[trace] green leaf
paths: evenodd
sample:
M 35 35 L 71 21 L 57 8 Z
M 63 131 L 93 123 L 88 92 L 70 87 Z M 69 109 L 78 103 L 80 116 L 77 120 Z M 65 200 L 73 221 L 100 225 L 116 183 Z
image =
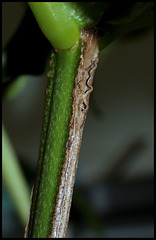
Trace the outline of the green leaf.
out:
M 115 25 L 103 22 L 103 20 L 101 21 L 100 26 L 102 34 L 101 33 L 100 46 L 100 50 L 101 50 L 106 47 L 115 40 L 131 32 L 143 29 L 145 29 L 145 30 L 153 28 L 154 24 L 154 11 L 153 4 L 150 4 L 142 14 L 134 19 L 135 20 L 128 22 L 130 23 Z
M 27 75 L 21 75 L 19 76 L 15 79 L 9 83 L 8 81 L 7 85 L 8 85 L 5 90 L 3 94 L 3 97 L 10 100 L 17 96 L 17 95 L 23 91 L 28 82 L 29 78 Z
M 3 181 L 16 207 L 18 213 L 21 220 L 24 225 L 26 224 L 29 212 L 30 200 L 30 195 L 27 183 L 25 179 L 19 164 L 17 157 L 13 148 L 10 140 L 4 127 L 3 125 L 2 128 L 2 173 Z

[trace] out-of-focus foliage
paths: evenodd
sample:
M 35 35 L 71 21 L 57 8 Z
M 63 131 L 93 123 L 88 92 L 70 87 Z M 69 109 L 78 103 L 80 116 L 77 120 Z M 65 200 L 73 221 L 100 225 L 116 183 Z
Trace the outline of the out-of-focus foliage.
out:
M 118 38 L 123 36 L 134 32 L 141 31 L 142 33 L 147 31 L 148 30 L 153 28 L 154 24 L 154 3 L 150 2 L 137 2 L 135 3 L 126 3 L 122 6 L 121 2 L 120 4 L 115 4 L 114 2 L 114 5 L 103 17 L 98 25 L 100 29 L 101 33 L 100 49 L 102 49 L 106 47 L 113 41 Z

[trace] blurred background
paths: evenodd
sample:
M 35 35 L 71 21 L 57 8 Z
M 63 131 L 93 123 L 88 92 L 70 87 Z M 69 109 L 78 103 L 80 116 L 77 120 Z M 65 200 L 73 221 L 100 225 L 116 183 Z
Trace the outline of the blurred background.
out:
M 154 144 L 154 34 L 152 29 L 145 33 L 133 34 L 111 44 L 101 55 L 100 60 L 94 79 L 94 89 L 90 99 L 90 106 L 87 116 L 82 143 L 69 223 L 68 237 L 74 237 L 135 238 L 154 238 L 154 232 Z M 41 131 L 44 109 L 45 90 L 47 85 L 47 74 L 49 67 L 49 59 L 51 51 L 51 47 L 39 28 L 36 21 L 26 3 L 20 2 L 2 2 L 2 78 L 10 81 L 24 77 L 24 84 L 21 91 L 17 94 L 8 91 L 8 81 L 3 86 L 2 119 L 18 158 L 21 167 L 29 187 L 30 193 L 33 184 L 39 149 Z M 4 183 L 2 189 L 2 230 L 3 238 L 24 237 L 24 225 L 21 221 L 14 204 Z

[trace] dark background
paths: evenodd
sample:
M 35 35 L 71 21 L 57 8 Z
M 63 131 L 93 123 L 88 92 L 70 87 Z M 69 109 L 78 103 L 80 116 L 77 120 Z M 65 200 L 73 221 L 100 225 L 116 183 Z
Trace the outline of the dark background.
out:
M 89 109 L 85 126 L 74 192 L 68 233 L 68 237 L 72 237 L 139 238 L 154 238 L 154 222 L 153 218 L 154 202 L 154 139 L 153 135 L 154 129 L 154 42 L 153 30 L 134 38 L 117 41 L 104 51 L 94 78 L 94 90 L 91 96 Z M 2 2 L 2 53 L 7 55 L 7 74 L 12 80 L 20 75 L 28 75 L 28 81 L 25 89 L 14 98 L 9 100 L 4 99 L 2 107 L 2 118 L 18 157 L 31 191 L 33 183 L 39 148 L 40 137 L 43 115 L 43 106 L 47 81 L 46 74 L 49 68 L 48 63 L 51 50 L 50 44 L 43 35 L 26 3 L 16 3 Z M 2 225 L 3 237 L 24 237 L 24 228 L 20 221 L 13 203 L 4 184 L 2 190 Z

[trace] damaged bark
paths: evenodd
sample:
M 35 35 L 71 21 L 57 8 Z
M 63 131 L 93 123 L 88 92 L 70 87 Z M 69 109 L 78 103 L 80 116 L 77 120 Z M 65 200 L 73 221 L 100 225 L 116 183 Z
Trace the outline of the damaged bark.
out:
M 89 107 L 89 96 L 93 89 L 92 85 L 93 79 L 94 74 L 97 67 L 98 57 L 98 39 L 94 28 L 86 28 L 81 32 L 81 37 L 84 42 L 84 46 L 82 47 L 82 51 L 80 64 L 78 69 L 78 73 L 75 79 L 75 87 L 73 91 L 72 117 L 69 125 L 70 127 L 68 140 L 66 145 L 66 149 L 65 162 L 62 169 L 58 195 L 57 196 L 55 210 L 53 217 L 52 226 L 52 230 L 49 238 L 64 238 L 66 237 L 69 218 L 71 204 L 72 200 L 73 188 L 75 181 L 76 174 L 81 143 L 84 125 L 86 117 L 87 112 Z
M 59 182 L 58 191 L 56 195 L 56 199 L 55 206 L 54 210 L 48 210 L 53 214 L 49 214 L 50 218 L 47 223 L 50 228 L 50 230 L 48 226 L 45 231 L 50 233 L 46 236 L 43 237 L 56 238 L 65 238 L 67 234 L 68 223 L 69 219 L 70 211 L 75 180 L 81 143 L 84 125 L 86 117 L 87 112 L 89 107 L 89 96 L 93 89 L 92 85 L 93 79 L 94 74 L 97 67 L 99 49 L 98 44 L 98 40 L 97 29 L 93 27 L 87 27 L 81 31 L 81 35 L 82 45 L 80 59 L 76 77 L 75 78 L 75 86 L 73 90 L 72 97 L 72 113 L 71 118 L 69 124 L 69 132 L 68 137 L 65 148 L 65 159 L 62 165 L 60 178 Z M 46 165 L 47 157 L 45 160 L 45 153 L 41 149 L 40 156 L 41 161 L 38 164 L 37 175 L 34 187 L 32 193 L 32 202 L 30 211 L 30 215 L 28 221 L 25 231 L 25 238 L 39 237 L 44 235 L 41 231 L 43 222 L 46 224 L 45 221 L 40 221 L 38 222 L 38 215 L 41 219 L 40 211 L 42 211 L 42 203 L 38 204 L 39 198 L 41 199 L 41 195 L 43 196 L 44 189 L 42 189 L 42 195 L 41 193 L 39 197 L 39 192 L 41 189 L 39 189 L 41 183 L 40 179 L 44 177 L 43 175 L 42 168 Z M 43 138 L 42 143 L 44 143 L 44 149 L 47 143 L 45 139 L 47 138 L 50 130 L 49 124 L 47 121 L 50 116 L 48 112 L 43 129 Z M 47 106 L 47 112 L 51 109 L 49 101 L 52 95 L 51 91 L 52 87 L 50 87 L 46 90 Z M 50 160 L 48 156 L 48 160 L 47 164 L 50 164 Z M 36 210 L 36 206 L 39 206 L 38 210 Z M 35 231 L 33 229 L 35 223 Z M 40 224 L 38 228 L 36 224 Z M 38 231 L 39 228 L 40 234 Z

